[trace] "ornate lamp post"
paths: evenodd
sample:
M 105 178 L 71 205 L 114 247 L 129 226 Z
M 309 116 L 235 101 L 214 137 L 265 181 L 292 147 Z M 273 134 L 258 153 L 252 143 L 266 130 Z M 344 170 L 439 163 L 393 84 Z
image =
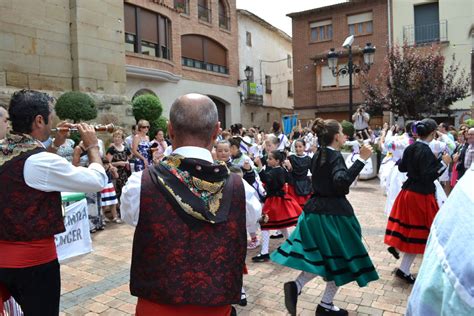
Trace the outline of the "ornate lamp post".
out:
M 369 43 L 363 48 L 364 65 L 360 66 L 353 63 L 352 54 L 352 46 L 354 39 L 354 35 L 350 35 L 352 36 L 347 37 L 342 46 L 348 50 L 348 65 L 338 69 L 337 66 L 339 54 L 335 50 L 334 48 L 331 48 L 327 56 L 328 66 L 332 73 L 334 77 L 349 75 L 349 122 L 353 121 L 352 120 L 353 104 L 353 84 L 352 86 L 353 77 L 352 79 L 353 74 L 357 74 L 361 71 L 367 72 L 370 68 L 374 61 L 374 56 L 376 48 Z

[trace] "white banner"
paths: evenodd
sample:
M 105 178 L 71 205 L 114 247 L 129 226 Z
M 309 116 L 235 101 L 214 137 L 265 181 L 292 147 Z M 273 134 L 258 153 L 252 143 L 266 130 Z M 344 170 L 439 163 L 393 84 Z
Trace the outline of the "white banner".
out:
M 87 203 L 85 198 L 66 207 L 64 221 L 66 232 L 54 236 L 57 249 L 58 259 L 60 261 L 76 256 L 88 253 L 92 251 L 92 241 L 90 236 Z

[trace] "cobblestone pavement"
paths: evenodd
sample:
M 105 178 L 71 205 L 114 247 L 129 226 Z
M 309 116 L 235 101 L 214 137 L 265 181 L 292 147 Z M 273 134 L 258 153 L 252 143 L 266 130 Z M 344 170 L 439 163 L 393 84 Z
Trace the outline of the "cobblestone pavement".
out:
M 93 235 L 94 253 L 71 259 L 61 265 L 62 284 L 61 315 L 110 315 L 117 316 L 134 314 L 136 298 L 130 295 L 128 283 L 133 233 L 133 228 L 127 225 L 109 224 L 106 229 Z M 348 309 L 351 315 L 400 315 L 404 313 L 411 287 L 394 278 L 392 272 L 399 264 L 386 250 L 383 240 L 386 222 L 383 210 L 385 199 L 378 184 L 378 179 L 369 181 L 359 181 L 357 187 L 352 189 L 349 197 L 361 224 L 367 248 L 380 276 L 379 280 L 371 283 L 366 287 L 360 288 L 354 283 L 343 286 L 335 298 L 335 305 Z M 252 263 L 250 258 L 258 253 L 257 249 L 248 252 L 247 261 L 250 274 L 245 276 L 244 281 L 249 303 L 246 307 L 238 307 L 238 315 L 287 315 L 283 300 L 283 283 L 294 279 L 298 275 L 297 271 L 271 263 Z M 324 289 L 324 282 L 319 278 L 307 284 L 298 300 L 298 315 L 313 315 Z M 418 255 L 413 271 L 417 272 L 422 257 Z M 276 248 L 281 240 L 272 241 L 271 250 Z

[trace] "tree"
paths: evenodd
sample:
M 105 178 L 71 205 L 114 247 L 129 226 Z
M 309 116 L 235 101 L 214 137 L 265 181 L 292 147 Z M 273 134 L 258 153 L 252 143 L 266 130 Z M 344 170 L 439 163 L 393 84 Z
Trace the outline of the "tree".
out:
M 344 134 L 349 137 L 353 137 L 355 133 L 355 129 L 353 124 L 351 122 L 344 120 L 341 123 L 341 124 L 343 131 Z
M 417 119 L 441 113 L 450 113 L 450 105 L 469 96 L 470 86 L 470 78 L 466 74 L 464 69 L 460 72 L 460 65 L 455 60 L 454 56 L 448 69 L 444 70 L 445 58 L 436 47 L 422 48 L 410 47 L 406 46 L 401 47 L 395 46 L 388 50 L 384 69 L 374 82 L 370 82 L 367 76 L 363 77 L 363 85 L 362 92 L 366 98 L 366 104 L 371 111 L 389 110 L 397 116 L 407 119 Z
M 56 113 L 59 118 L 63 120 L 68 119 L 73 120 L 74 124 L 80 121 L 86 121 L 91 120 L 97 117 L 97 110 L 96 105 L 93 99 L 88 95 L 84 93 L 76 91 L 71 91 L 63 94 L 59 97 L 56 103 L 55 108 Z
M 159 118 L 154 121 L 151 121 L 150 124 L 150 130 L 149 135 L 152 139 L 156 134 L 156 133 L 159 129 L 163 130 L 163 131 L 166 136 L 167 131 L 167 127 L 168 121 L 165 117 L 161 116 Z
M 143 119 L 152 122 L 156 120 L 162 115 L 163 109 L 161 102 L 158 97 L 150 94 L 145 94 L 137 97 L 133 100 L 132 105 L 133 114 L 135 118 L 136 122 Z

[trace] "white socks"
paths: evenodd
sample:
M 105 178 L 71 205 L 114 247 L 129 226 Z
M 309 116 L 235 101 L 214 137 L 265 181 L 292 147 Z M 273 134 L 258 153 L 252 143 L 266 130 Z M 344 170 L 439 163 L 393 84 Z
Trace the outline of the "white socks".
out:
M 407 275 L 409 275 L 411 266 L 413 263 L 416 257 L 416 254 L 406 253 L 404 253 L 403 256 L 400 267 L 400 270 Z
M 326 283 L 326 288 L 323 294 L 320 305 L 328 309 L 335 311 L 339 311 L 340 309 L 336 306 L 333 305 L 333 300 L 338 290 L 338 286 L 336 286 L 334 281 L 330 281 Z
M 297 286 L 298 294 L 302 292 L 301 291 L 305 284 L 317 277 L 317 275 L 309 272 L 302 271 L 295 281 L 295 282 Z
M 270 231 L 268 230 L 262 230 L 261 233 L 262 241 L 262 245 L 260 253 L 264 255 L 269 253 L 269 249 Z

